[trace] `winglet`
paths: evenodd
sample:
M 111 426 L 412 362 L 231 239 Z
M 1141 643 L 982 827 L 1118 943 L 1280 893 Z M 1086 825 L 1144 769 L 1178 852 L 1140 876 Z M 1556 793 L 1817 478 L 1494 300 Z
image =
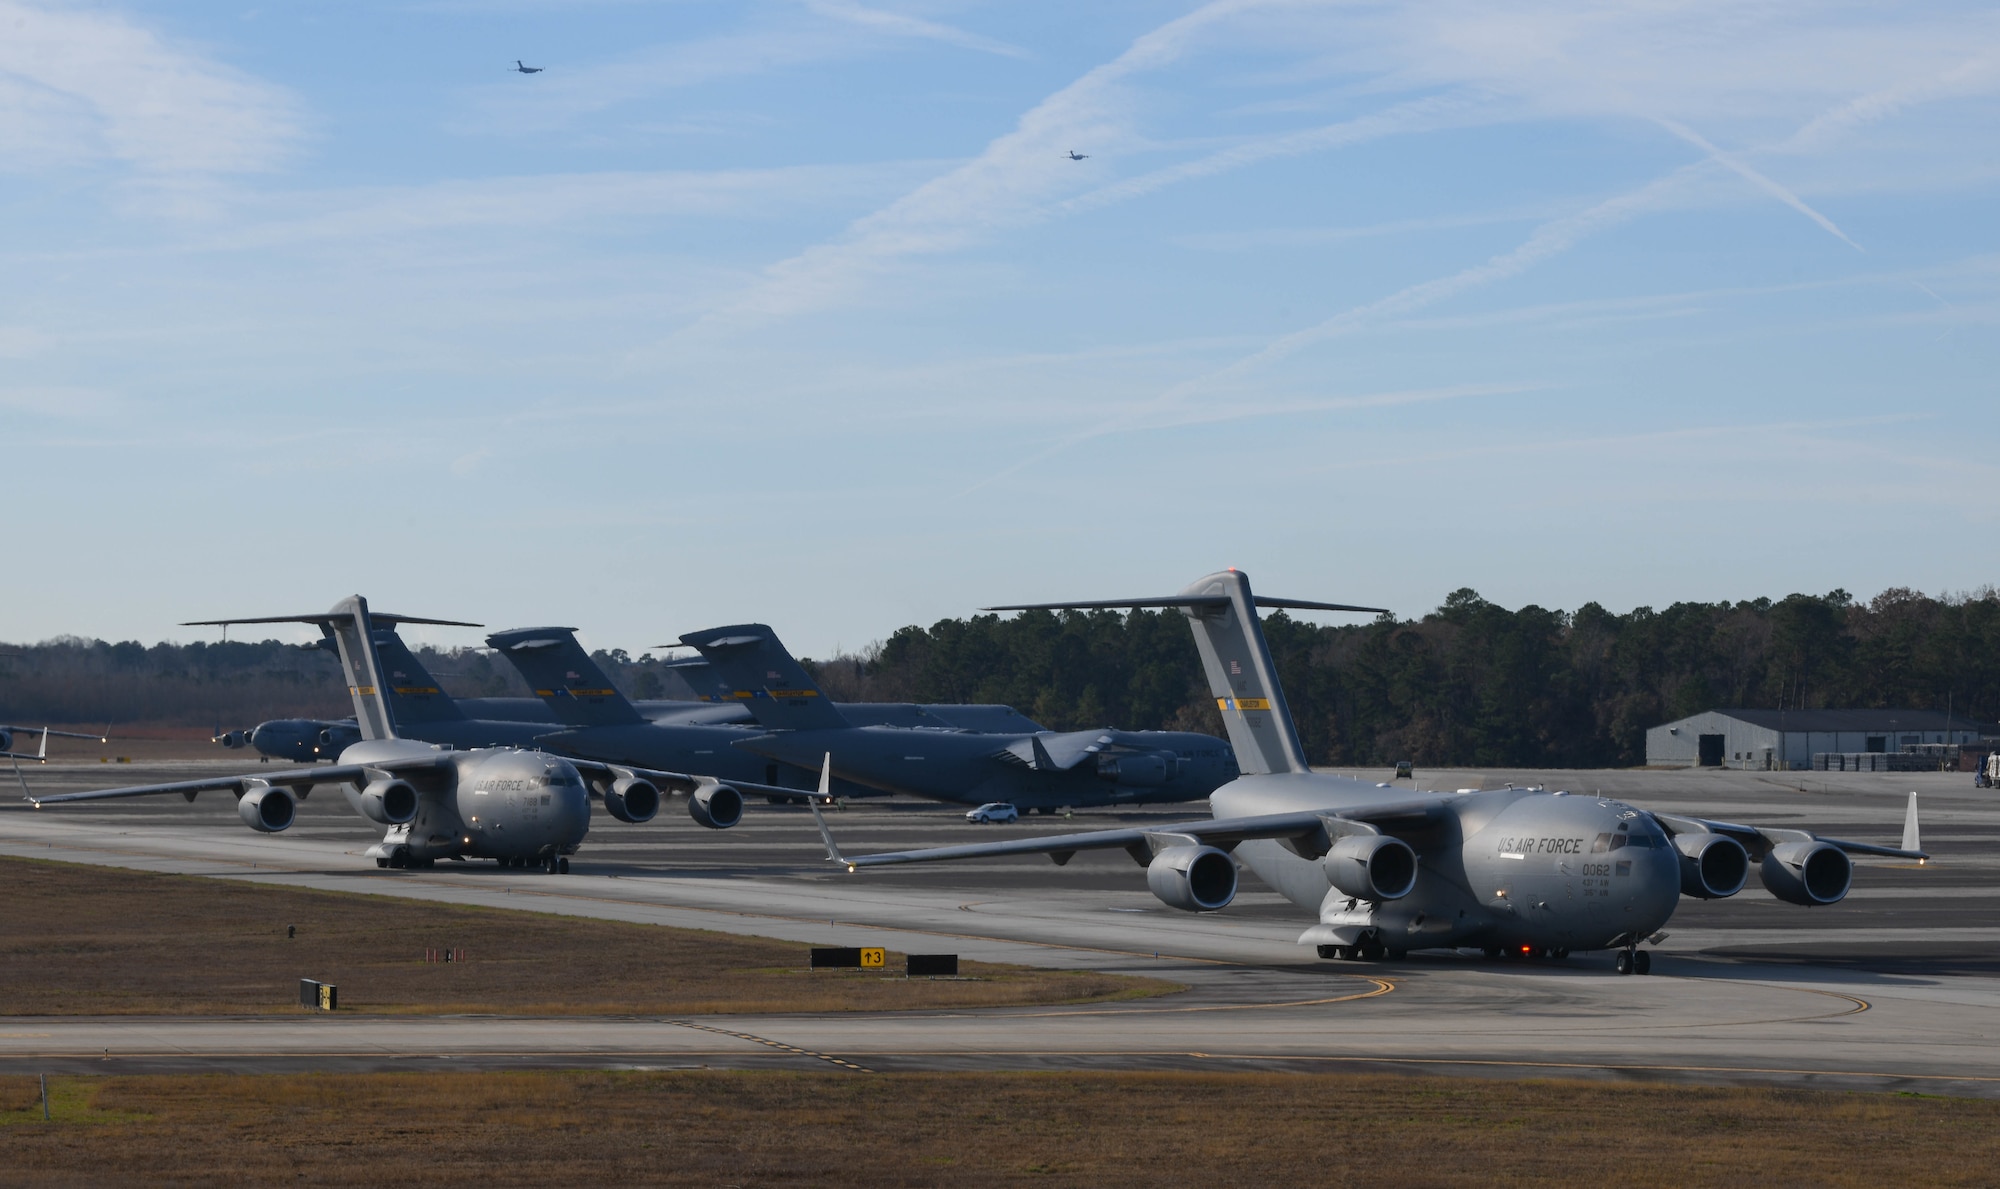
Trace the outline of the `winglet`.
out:
M 1921 851 L 1917 796 L 1916 792 L 1912 791 L 1909 796 L 1901 848 L 1906 851 Z
M 841 853 L 835 840 L 819 809 L 820 799 L 830 798 L 831 756 L 830 752 L 825 755 L 817 797 L 807 797 L 808 807 L 818 827 L 827 850 L 827 861 L 846 865 L 850 874 L 855 873 L 855 865 L 846 860 Z

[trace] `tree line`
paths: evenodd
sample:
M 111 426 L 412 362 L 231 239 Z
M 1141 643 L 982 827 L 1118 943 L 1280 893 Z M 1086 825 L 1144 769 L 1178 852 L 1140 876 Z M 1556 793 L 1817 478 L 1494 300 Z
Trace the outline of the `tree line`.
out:
M 2000 591 L 1936 597 L 1897 587 L 1861 603 L 1844 592 L 1610 612 L 1593 602 L 1569 613 L 1530 605 L 1511 611 L 1462 588 L 1420 619 L 1320 625 L 1277 611 L 1264 624 L 1309 759 L 1323 765 L 1383 766 L 1404 759 L 1430 766 L 1578 767 L 1642 764 L 1646 727 L 1715 707 L 1948 709 L 1991 724 L 2000 714 Z M 1180 612 L 1136 610 L 977 616 L 903 628 L 863 653 L 805 663 L 840 701 L 1004 702 L 1057 731 L 1102 727 L 1222 731 L 1187 625 Z M 0 645 L 0 723 L 154 723 L 227 728 L 278 717 L 344 717 L 352 712 L 337 665 L 327 652 L 272 641 L 146 645 L 64 637 L 34 645 Z M 460 697 L 529 695 L 513 668 L 485 650 L 423 648 L 418 655 L 450 693 Z M 669 696 L 676 687 L 665 658 L 613 650 L 594 654 L 623 691 L 637 699 Z

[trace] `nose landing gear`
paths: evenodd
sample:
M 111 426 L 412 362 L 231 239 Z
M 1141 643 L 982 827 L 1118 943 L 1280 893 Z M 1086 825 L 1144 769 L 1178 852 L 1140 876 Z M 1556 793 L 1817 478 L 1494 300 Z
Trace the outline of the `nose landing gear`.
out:
M 1650 953 L 1632 947 L 1620 951 L 1615 960 L 1615 970 L 1620 975 L 1632 974 L 1645 975 L 1650 973 Z

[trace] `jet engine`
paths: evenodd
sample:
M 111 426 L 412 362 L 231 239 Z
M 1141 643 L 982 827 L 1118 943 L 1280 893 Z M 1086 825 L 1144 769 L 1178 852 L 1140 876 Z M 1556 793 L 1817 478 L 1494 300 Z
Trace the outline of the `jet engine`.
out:
M 1676 835 L 1672 841 L 1680 856 L 1681 893 L 1690 897 L 1706 899 L 1728 898 L 1739 892 L 1746 883 L 1749 871 L 1749 856 L 1744 847 L 1733 838 L 1711 833 Z
M 253 830 L 266 833 L 282 832 L 291 826 L 295 818 L 295 799 L 286 788 L 267 785 L 259 785 L 250 789 L 238 801 L 239 817 Z
M 1408 895 L 1414 889 L 1418 868 L 1418 859 L 1413 849 L 1403 840 L 1389 836 L 1352 834 L 1338 839 L 1322 861 L 1322 866 L 1333 888 L 1353 898 L 1374 901 L 1396 900 Z
M 357 727 L 347 724 L 330 724 L 319 733 L 318 744 L 321 756 L 337 756 L 348 747 L 361 741 L 360 731 Z
M 1767 890 L 1780 900 L 1805 906 L 1831 905 L 1844 899 L 1851 885 L 1852 861 L 1839 848 L 1823 841 L 1798 841 L 1776 845 L 1763 859 L 1759 875 Z
M 743 808 L 743 798 L 739 791 L 728 785 L 717 783 L 703 783 L 689 796 L 689 813 L 694 820 L 707 828 L 724 829 L 732 827 L 740 821 Z
M 13 750 L 14 736 L 13 732 L 4 728 L 0 728 L 0 751 L 9 751 Z
M 1157 787 L 1165 784 L 1174 772 L 1173 758 L 1159 752 L 1140 752 L 1101 756 L 1097 762 L 1098 778 L 1120 785 L 1139 787 Z
M 634 824 L 650 821 L 658 811 L 660 800 L 659 790 L 650 782 L 635 776 L 625 776 L 615 779 L 603 792 L 603 801 L 608 812 L 618 821 Z
M 240 749 L 246 746 L 247 742 L 246 733 L 241 730 L 234 730 L 215 736 L 214 741 L 229 749 Z M 0 750 L 6 750 L 5 745 L 0 745 Z
M 418 795 L 416 789 L 406 781 L 391 777 L 372 780 L 363 788 L 360 798 L 360 808 L 364 815 L 375 822 L 386 825 L 399 825 L 411 821 L 416 815 L 418 807 Z
M 1238 886 L 1237 868 L 1233 859 L 1220 849 L 1204 846 L 1178 846 L 1159 851 L 1147 868 L 1147 882 L 1154 895 L 1170 906 L 1190 912 L 1217 911 L 1232 902 Z

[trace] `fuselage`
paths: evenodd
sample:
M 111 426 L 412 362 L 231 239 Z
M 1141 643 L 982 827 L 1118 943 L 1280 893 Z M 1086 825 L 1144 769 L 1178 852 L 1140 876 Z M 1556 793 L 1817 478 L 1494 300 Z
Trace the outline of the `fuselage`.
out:
M 498 748 L 448 753 L 453 771 L 408 777 L 419 793 L 417 813 L 409 823 L 390 827 L 384 848 L 405 847 L 410 858 L 421 860 L 453 856 L 514 859 L 573 854 L 589 830 L 591 811 L 589 792 L 579 772 L 562 757 L 540 752 Z M 346 748 L 339 759 L 342 764 L 370 764 L 396 759 L 436 756 L 438 749 L 424 742 L 398 740 L 365 741 Z M 363 813 L 362 789 L 354 785 L 340 786 L 356 813 Z
M 1183 802 L 1200 799 L 1238 773 L 1230 746 L 1211 736 L 1180 732 L 1106 732 L 1119 746 L 1067 768 L 1040 768 L 1018 759 L 1032 735 L 1004 735 L 940 730 L 867 727 L 779 732 L 751 736 L 736 745 L 746 751 L 810 769 L 830 753 L 835 776 L 881 791 L 969 805 L 1004 801 L 1026 809 Z
M 1395 790 L 1317 772 L 1243 776 L 1210 794 L 1211 811 L 1218 818 L 1403 804 L 1438 809 L 1423 836 L 1402 835 L 1420 854 L 1417 881 L 1411 893 L 1394 901 L 1356 902 L 1334 889 L 1320 860 L 1304 857 L 1277 840 L 1244 841 L 1235 856 L 1292 903 L 1316 915 L 1330 939 L 1344 941 L 1353 929 L 1371 929 L 1390 950 L 1466 946 L 1585 950 L 1627 945 L 1660 929 L 1671 917 L 1680 896 L 1680 858 L 1651 816 L 1620 802 L 1593 796 L 1519 789 L 1457 794 Z

